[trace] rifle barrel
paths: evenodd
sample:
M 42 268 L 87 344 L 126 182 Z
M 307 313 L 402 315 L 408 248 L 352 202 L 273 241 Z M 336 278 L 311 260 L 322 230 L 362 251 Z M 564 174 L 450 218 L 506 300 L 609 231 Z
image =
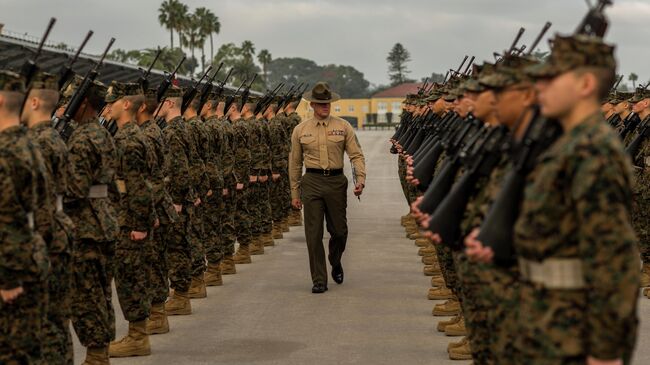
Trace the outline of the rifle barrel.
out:
M 527 54 L 529 55 L 532 54 L 537 47 L 541 40 L 553 24 L 551 22 L 547 21 L 541 31 L 536 38 L 532 44 Z

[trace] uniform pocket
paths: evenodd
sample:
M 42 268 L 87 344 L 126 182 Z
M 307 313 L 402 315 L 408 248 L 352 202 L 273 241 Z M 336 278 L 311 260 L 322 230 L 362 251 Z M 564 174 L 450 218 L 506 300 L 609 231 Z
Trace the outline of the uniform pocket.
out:
M 314 143 L 316 140 L 316 138 L 312 136 L 301 136 L 300 139 L 300 144 L 304 145 L 308 145 Z
M 344 139 L 345 141 L 345 136 L 339 135 L 331 135 L 327 137 L 329 143 L 343 143 Z

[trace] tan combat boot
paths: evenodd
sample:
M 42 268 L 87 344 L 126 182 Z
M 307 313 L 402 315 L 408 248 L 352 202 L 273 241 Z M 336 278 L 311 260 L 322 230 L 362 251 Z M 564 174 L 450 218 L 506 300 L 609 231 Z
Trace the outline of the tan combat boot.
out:
M 428 239 L 424 238 L 419 238 L 414 241 L 416 246 L 419 247 L 427 247 L 431 244 Z
M 441 273 L 440 267 L 436 264 L 431 264 L 433 265 L 425 265 L 423 269 L 423 272 L 425 276 L 433 276 Z
M 452 298 L 441 304 L 435 305 L 432 311 L 432 316 L 452 316 L 460 313 L 461 311 L 460 303 L 457 298 Z
M 430 246 L 428 247 L 424 247 L 419 249 L 418 251 L 418 255 L 423 257 L 432 256 L 436 255 L 436 251 L 434 247 Z
M 437 330 L 440 332 L 445 332 L 445 328 L 456 323 L 460 320 L 460 315 L 455 315 L 457 316 L 454 316 L 450 319 L 449 320 L 445 320 L 438 322 L 437 326 Z
M 203 274 L 192 278 L 191 284 L 188 293 L 189 298 L 193 299 L 197 299 L 206 298 L 207 294 L 206 285 L 204 279 Z
M 204 276 L 204 281 L 206 286 L 222 286 L 223 284 L 221 264 L 208 264 L 207 270 Z
M 464 317 L 463 317 L 461 313 L 460 317 L 460 320 L 453 324 L 449 325 L 445 327 L 444 331 L 447 336 L 466 336 L 467 334 Z
M 300 210 L 291 210 L 291 213 L 289 223 L 290 226 L 302 226 L 302 214 Z
M 187 292 L 180 292 L 175 290 L 172 297 L 166 302 L 164 308 L 167 315 L 191 315 L 192 311 L 190 299 Z
M 108 365 L 110 364 L 108 352 L 108 347 L 88 347 L 87 349 L 86 356 L 85 360 L 82 365 Z
M 409 238 L 410 238 L 412 234 L 418 233 L 418 228 L 417 224 L 413 223 L 415 224 L 407 224 L 405 227 L 406 237 Z
M 650 285 L 650 264 L 643 264 L 643 268 L 641 274 L 641 287 L 649 287 Z
M 288 218 L 284 218 L 281 222 L 281 230 L 283 233 L 290 232 L 290 230 Z
M 642 294 L 643 292 L 643 295 L 649 298 L 650 298 L 650 288 L 644 288 Z
M 466 336 L 459 341 L 457 342 L 450 342 L 447 347 L 447 351 L 450 352 L 452 348 L 457 348 L 461 346 L 462 346 L 469 341 L 468 337 Z
M 149 340 L 146 329 L 146 320 L 135 322 L 129 322 L 129 327 L 128 334 L 123 338 L 110 344 L 109 349 L 109 356 L 112 357 L 147 356 L 151 354 L 151 350 Z
M 412 240 L 415 240 L 424 238 L 424 236 L 418 231 L 415 232 L 409 235 L 408 238 Z
M 470 360 L 472 359 L 472 355 L 470 345 L 468 340 L 461 345 L 457 347 L 450 348 L 449 351 L 449 356 L 451 360 Z
M 252 262 L 250 255 L 249 244 L 240 244 L 238 249 L 233 258 L 234 263 L 237 264 L 251 264 Z
M 446 286 L 446 283 L 443 276 L 441 275 L 436 275 L 431 278 L 431 286 L 435 288 L 436 287 L 441 287 Z
M 422 263 L 426 265 L 431 265 L 438 264 L 438 261 L 437 254 L 433 254 L 435 255 L 426 256 L 422 256 Z
M 430 288 L 428 294 L 427 298 L 430 300 L 445 300 L 454 298 L 455 296 L 452 291 L 448 288 L 444 286 L 440 287 L 434 288 Z
M 232 275 L 236 274 L 236 267 L 233 260 L 233 256 L 232 255 L 228 255 L 226 256 L 225 256 L 221 264 L 221 271 L 222 275 Z
M 280 222 L 277 222 L 273 224 L 272 234 L 272 238 L 275 239 L 283 239 L 283 234 Z
M 158 304 L 152 304 L 150 315 L 148 320 L 146 329 L 149 335 L 164 334 L 169 332 L 169 325 L 167 316 L 165 310 L 165 303 L 160 303 Z
M 265 253 L 264 249 L 264 245 L 261 239 L 261 236 L 258 236 L 254 238 L 253 239 L 249 246 L 249 254 L 252 255 L 262 255 Z
M 262 242 L 264 247 L 271 247 L 275 246 L 275 241 L 274 243 L 273 237 L 271 232 L 270 232 L 262 235 Z

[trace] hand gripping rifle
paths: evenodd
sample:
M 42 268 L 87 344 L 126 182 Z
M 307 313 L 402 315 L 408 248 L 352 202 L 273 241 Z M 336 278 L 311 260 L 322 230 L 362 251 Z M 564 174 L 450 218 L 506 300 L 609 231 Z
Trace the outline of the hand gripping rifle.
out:
M 181 115 L 185 113 L 185 112 L 189 107 L 196 96 L 198 91 L 198 87 L 203 81 L 211 70 L 213 66 L 209 66 L 199 80 L 194 84 L 183 94 L 182 98 L 181 111 Z M 199 112 L 197 109 L 197 113 Z
M 153 60 L 147 70 L 139 69 L 142 71 L 144 71 L 138 81 L 138 82 L 141 86 L 143 90 L 144 91 L 148 90 L 149 86 L 149 82 L 148 79 L 150 75 L 152 69 L 159 58 L 162 52 L 161 48 L 159 47 L 158 46 L 156 53 Z
M 205 104 L 208 100 L 210 94 L 214 86 L 213 82 L 219 72 L 223 66 L 223 61 L 217 69 L 213 74 L 206 82 L 203 86 L 199 95 L 199 103 L 197 107 L 197 113 L 200 115 L 202 109 Z
M 115 41 L 115 38 L 111 38 L 106 48 L 99 61 L 96 63 L 94 68 L 88 71 L 81 83 L 72 96 L 62 116 L 58 121 L 55 128 L 60 134 L 63 139 L 67 141 L 73 131 L 69 123 L 76 114 L 84 101 L 89 90 L 98 75 L 99 71 L 103 64 L 105 58 Z
M 71 79 L 73 75 L 72 67 L 77 61 L 80 54 L 85 47 L 88 41 L 91 37 L 94 34 L 92 30 L 89 30 L 86 36 L 72 58 L 69 63 L 60 70 L 59 74 L 58 87 L 60 91 L 67 83 Z

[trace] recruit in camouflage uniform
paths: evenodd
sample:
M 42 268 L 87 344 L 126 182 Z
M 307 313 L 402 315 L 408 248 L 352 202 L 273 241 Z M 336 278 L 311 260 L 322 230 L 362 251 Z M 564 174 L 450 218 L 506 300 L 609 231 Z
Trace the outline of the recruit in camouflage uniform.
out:
M 0 213 L 0 231 L 3 238 L 0 263 L 1 291 L 0 312 L 0 362 L 10 364 L 41 364 L 43 359 L 43 327 L 47 312 L 47 285 L 46 278 L 49 263 L 45 242 L 35 228 L 34 213 L 38 206 L 38 194 L 37 187 L 39 175 L 45 172 L 40 170 L 34 155 L 35 149 L 27 135 L 27 130 L 20 125 L 20 110 L 24 97 L 25 89 L 24 80 L 18 74 L 0 70 L 0 110 L 7 118 L 0 121 L 0 186 L 3 192 Z
M 115 206 L 109 195 L 116 198 L 117 192 L 114 184 L 118 160 L 113 139 L 107 130 L 99 124 L 97 115 L 104 105 L 106 86 L 94 81 L 85 97 L 86 108 L 82 108 L 74 117 L 77 126 L 67 142 L 69 154 L 69 168 L 68 190 L 64 199 L 64 210 L 75 224 L 73 247 L 73 266 L 72 323 L 81 344 L 87 348 L 86 362 L 90 364 L 103 364 L 108 362 L 108 346 L 115 336 L 115 319 L 113 306 L 111 300 L 112 294 L 111 283 L 113 279 L 115 247 L 119 234 L 119 226 Z
M 22 117 L 30 129 L 30 137 L 38 147 L 45 162 L 51 202 L 54 202 L 53 209 L 54 226 L 51 237 L 46 239 L 50 261 L 50 272 L 48 280 L 48 289 L 49 295 L 47 316 L 43 331 L 43 359 L 49 364 L 72 364 L 73 360 L 72 338 L 70 332 L 70 316 L 72 257 L 72 239 L 73 223 L 63 211 L 63 196 L 67 190 L 68 156 L 67 147 L 57 131 L 52 126 L 50 118 L 57 104 L 59 95 L 57 78 L 52 75 L 44 73 L 38 73 L 31 82 L 29 94 Z
M 109 353 L 110 357 L 143 356 L 151 353 L 146 327 L 146 321 L 150 314 L 151 302 L 149 281 L 150 277 L 150 267 L 147 261 L 148 253 L 152 251 L 151 231 L 156 221 L 152 188 L 147 178 L 155 157 L 143 133 L 136 122 L 136 111 L 144 102 L 144 93 L 139 83 L 121 83 L 114 81 L 110 85 L 105 99 L 109 119 L 116 121 L 118 129 L 114 137 L 115 145 L 118 158 L 118 166 L 116 174 L 116 182 L 119 198 L 118 220 L 120 227 L 120 236 L 116 244 L 115 257 L 115 283 L 118 297 L 124 317 L 129 323 L 128 334 L 123 338 L 110 344 Z

